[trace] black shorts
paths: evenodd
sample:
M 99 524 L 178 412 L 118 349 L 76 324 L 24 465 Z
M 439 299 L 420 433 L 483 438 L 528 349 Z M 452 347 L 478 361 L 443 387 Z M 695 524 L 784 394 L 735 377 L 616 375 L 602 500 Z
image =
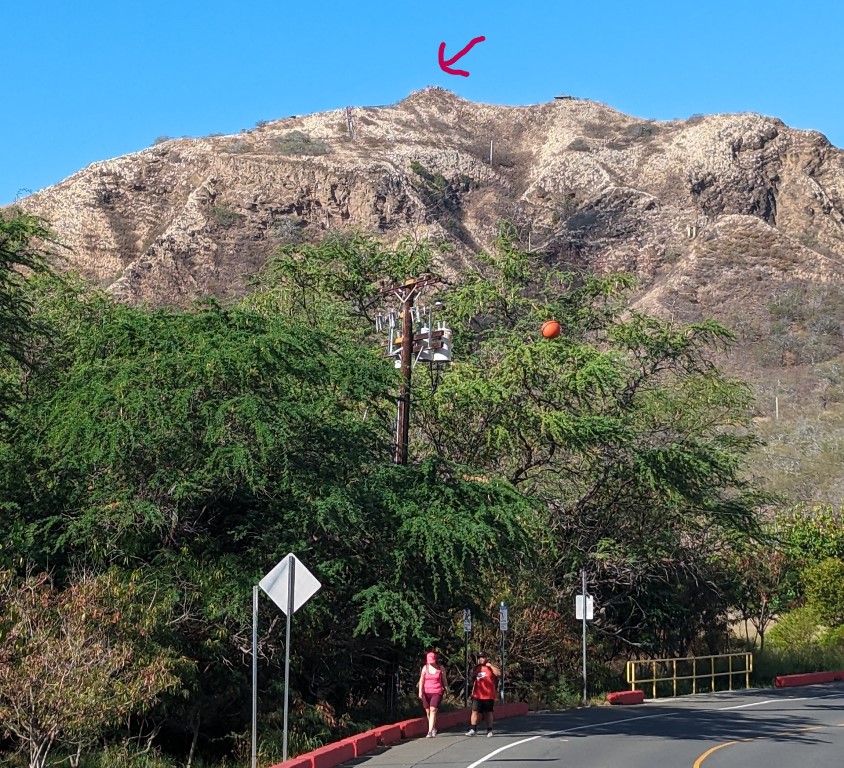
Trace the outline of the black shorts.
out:
M 494 699 L 486 700 L 488 699 L 479 699 L 472 697 L 472 706 L 471 708 L 473 712 L 484 713 L 493 712 L 495 701 Z

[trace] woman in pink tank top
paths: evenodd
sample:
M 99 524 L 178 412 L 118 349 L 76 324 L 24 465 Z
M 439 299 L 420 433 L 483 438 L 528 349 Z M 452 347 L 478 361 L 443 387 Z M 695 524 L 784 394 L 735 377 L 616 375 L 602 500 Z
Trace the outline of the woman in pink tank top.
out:
M 426 654 L 426 662 L 421 671 L 418 684 L 419 696 L 423 703 L 428 720 L 429 728 L 427 737 L 431 738 L 437 736 L 436 725 L 437 714 L 445 688 L 445 671 L 442 666 L 437 663 L 437 655 L 433 651 Z

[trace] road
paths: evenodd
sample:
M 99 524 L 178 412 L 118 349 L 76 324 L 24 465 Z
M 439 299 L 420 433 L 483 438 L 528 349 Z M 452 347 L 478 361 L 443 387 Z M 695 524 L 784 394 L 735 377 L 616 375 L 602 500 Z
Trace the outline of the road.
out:
M 347 763 L 372 768 L 517 768 L 524 765 L 545 768 L 736 768 L 841 768 L 844 764 L 844 684 L 779 690 L 767 689 L 659 700 L 632 707 L 597 707 L 550 713 L 538 713 L 497 723 L 494 737 L 486 738 L 481 730 L 477 736 L 467 737 L 461 732 L 446 732 L 433 739 L 417 739 Z

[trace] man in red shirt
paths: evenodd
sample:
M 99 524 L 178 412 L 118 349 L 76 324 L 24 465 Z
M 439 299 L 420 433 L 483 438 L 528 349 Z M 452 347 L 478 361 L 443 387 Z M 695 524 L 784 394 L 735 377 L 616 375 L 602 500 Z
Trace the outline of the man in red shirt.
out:
M 473 678 L 471 726 L 466 735 L 474 736 L 482 714 L 486 717 L 487 737 L 491 737 L 493 733 L 493 712 L 497 690 L 497 684 L 501 674 L 500 669 L 489 661 L 488 653 L 482 652 L 477 655 L 477 664 L 474 671 Z

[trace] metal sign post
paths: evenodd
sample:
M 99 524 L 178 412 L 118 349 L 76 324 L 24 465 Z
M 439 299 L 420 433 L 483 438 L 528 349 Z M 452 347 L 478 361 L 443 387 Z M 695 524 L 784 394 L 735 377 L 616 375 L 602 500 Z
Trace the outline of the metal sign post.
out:
M 283 760 L 287 760 L 288 754 L 289 663 L 290 659 L 291 621 L 293 613 L 304 605 L 320 588 L 321 584 L 296 556 L 290 553 L 275 566 L 253 589 L 253 671 L 252 752 L 252 768 L 256 768 L 257 762 L 257 667 L 258 587 L 260 587 L 286 615 L 285 674 L 284 723 L 283 740 Z
M 469 638 L 472 628 L 472 621 L 471 610 L 468 608 L 464 608 L 463 613 L 464 643 L 464 707 L 468 705 L 469 687 Z
M 258 668 L 257 655 L 258 633 L 258 585 L 253 585 L 253 611 L 252 644 L 252 730 L 251 763 L 252 768 L 256 768 L 257 760 L 257 676 Z
M 582 619 L 582 667 L 583 689 L 583 701 L 584 705 L 588 705 L 587 696 L 587 659 L 586 644 L 587 620 L 592 620 L 594 615 L 594 602 L 592 597 L 587 594 L 586 589 L 586 572 L 584 568 L 581 570 L 582 586 L 582 593 L 576 596 L 575 607 L 576 619 Z
M 501 663 L 501 676 L 499 689 L 501 702 L 504 702 L 506 651 L 506 633 L 508 629 L 509 619 L 509 610 L 507 605 L 502 601 L 500 604 L 499 623 L 501 634 L 501 647 L 500 651 Z
M 583 568 L 581 572 L 582 578 L 582 591 L 584 606 L 582 622 L 583 656 L 583 701 L 584 707 L 587 703 L 587 656 L 586 643 L 587 621 L 586 615 L 587 613 L 585 604 L 587 595 L 586 588 L 586 572 Z

